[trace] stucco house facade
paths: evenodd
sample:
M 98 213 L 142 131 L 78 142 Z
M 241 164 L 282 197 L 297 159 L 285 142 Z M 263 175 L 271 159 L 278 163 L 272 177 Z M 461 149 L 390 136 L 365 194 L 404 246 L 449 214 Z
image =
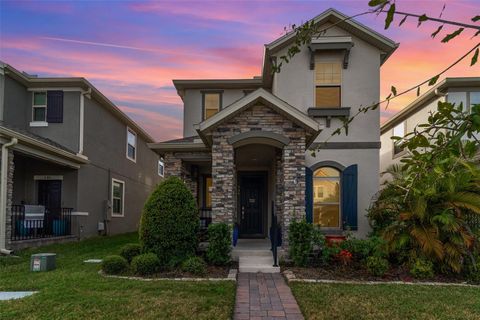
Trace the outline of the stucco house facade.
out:
M 461 103 L 466 111 L 470 110 L 471 106 L 475 104 L 480 104 L 480 77 L 459 77 L 449 78 L 447 77 L 426 92 L 396 114 L 381 126 L 380 172 L 383 173 L 391 166 L 395 164 L 400 164 L 400 160 L 409 152 L 402 148 L 398 143 L 391 139 L 392 136 L 402 137 L 411 132 L 420 124 L 426 123 L 430 114 L 437 111 L 438 102 L 449 102 L 458 105 Z M 380 178 L 381 183 L 388 181 L 392 177 L 388 174 L 383 174 Z
M 350 126 L 348 135 L 342 134 L 329 138 L 334 130 L 341 126 L 342 119 L 356 113 L 360 107 L 379 101 L 380 85 L 380 68 L 397 47 L 396 43 L 354 20 L 344 20 L 347 16 L 333 9 L 329 9 L 314 18 L 315 22 L 328 29 L 321 37 L 312 39 L 279 73 L 272 74 L 273 61 L 286 53 L 295 36 L 291 32 L 265 45 L 261 76 L 245 79 L 203 80 L 172 80 L 184 104 L 184 138 L 148 144 L 165 160 L 165 176 L 180 176 L 191 189 L 201 209 L 201 219 L 206 223 L 225 222 L 239 226 L 240 238 L 268 238 L 273 214 L 277 217 L 282 232 L 283 248 L 288 246 L 287 231 L 292 219 L 303 219 L 321 226 L 327 234 L 340 234 L 348 229 L 360 237 L 368 234 L 369 226 L 365 214 L 372 198 L 378 190 L 380 136 L 379 111 L 375 110 L 359 117 Z
M 128 117 L 97 89 L 84 78 L 49 78 L 33 76 L 19 71 L 7 64 L 0 63 L 0 136 L 1 158 L 0 215 L 0 249 L 14 249 L 60 241 L 79 239 L 87 236 L 129 232 L 137 229 L 144 202 L 155 186 L 162 179 L 163 165 L 158 155 L 146 146 L 154 140 L 144 130 Z

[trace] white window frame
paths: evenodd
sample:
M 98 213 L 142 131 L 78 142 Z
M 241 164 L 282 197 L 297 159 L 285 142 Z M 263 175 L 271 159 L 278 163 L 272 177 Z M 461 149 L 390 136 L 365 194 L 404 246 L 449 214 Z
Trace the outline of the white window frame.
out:
M 137 149 L 138 143 L 137 135 L 135 131 L 129 127 L 127 127 L 126 136 L 126 158 L 136 163 L 137 155 L 138 147 Z M 134 148 L 135 148 L 134 158 L 129 157 L 128 150 L 129 143 L 128 139 L 129 133 L 132 133 L 135 137 L 135 144 Z
M 113 178 L 112 177 L 111 192 L 111 216 L 114 217 L 124 217 L 125 207 L 125 182 L 121 180 Z M 122 191 L 121 212 L 120 214 L 118 213 L 113 212 L 114 204 L 114 183 L 117 183 L 122 184 Z
M 164 177 L 165 173 L 165 163 L 163 159 L 159 159 L 158 162 L 158 174 L 160 177 Z M 162 167 L 162 173 L 160 173 L 160 167 Z
M 317 108 L 316 105 L 317 105 L 316 96 L 316 91 L 317 87 L 338 87 L 340 88 L 339 107 L 337 108 L 342 108 L 343 82 L 344 73 L 343 71 L 342 62 L 339 60 L 331 57 L 327 57 L 323 58 L 321 62 L 316 61 L 318 60 L 317 54 L 314 58 L 314 60 L 315 66 L 313 72 L 313 108 Z M 316 68 L 317 62 L 321 64 L 329 64 L 338 63 L 340 66 L 340 83 L 338 84 L 334 83 L 317 84 L 316 73 Z
M 402 138 L 404 138 L 407 133 L 407 122 L 408 121 L 404 120 L 403 121 L 396 125 L 392 128 L 392 136 L 396 136 L 395 133 L 395 129 L 403 125 L 403 134 Z M 395 145 L 401 141 L 393 140 L 392 141 L 392 154 L 393 158 L 399 157 L 400 156 L 406 153 L 406 149 L 404 148 L 399 152 L 395 152 Z
M 48 95 L 47 97 L 47 91 L 34 91 L 36 92 L 32 92 L 32 112 L 30 126 L 33 127 L 44 127 L 48 126 L 47 117 L 47 111 L 48 113 L 47 104 Z M 41 108 L 45 109 L 45 117 L 43 121 L 41 120 L 35 120 L 34 116 L 35 114 L 35 109 L 38 109 Z M 35 105 L 35 94 L 39 94 L 37 93 L 41 93 L 45 94 L 45 105 Z
M 341 178 L 342 174 L 342 170 L 332 166 L 325 165 L 317 168 L 317 169 L 313 170 L 312 183 L 313 184 L 312 188 L 314 193 L 312 210 L 313 208 L 313 212 L 315 208 L 315 192 L 318 190 L 315 190 L 315 181 L 338 181 L 339 189 L 339 197 L 338 202 L 320 202 L 319 206 L 320 205 L 328 206 L 329 205 L 338 205 L 338 227 L 324 227 L 318 224 L 322 230 L 341 230 L 343 227 L 342 220 L 342 203 L 343 199 L 341 189 L 342 191 L 342 183 Z M 315 177 L 315 172 L 323 168 L 330 168 L 335 170 L 339 173 L 338 177 L 331 176 L 323 177 Z M 312 223 L 314 223 L 313 218 L 312 216 Z

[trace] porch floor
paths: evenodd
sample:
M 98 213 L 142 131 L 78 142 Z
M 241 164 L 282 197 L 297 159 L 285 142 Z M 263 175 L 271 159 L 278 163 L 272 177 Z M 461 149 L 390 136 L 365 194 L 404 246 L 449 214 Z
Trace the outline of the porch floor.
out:
M 239 239 L 237 243 L 237 246 L 233 249 L 236 250 L 270 250 L 271 248 L 271 243 L 269 239 Z

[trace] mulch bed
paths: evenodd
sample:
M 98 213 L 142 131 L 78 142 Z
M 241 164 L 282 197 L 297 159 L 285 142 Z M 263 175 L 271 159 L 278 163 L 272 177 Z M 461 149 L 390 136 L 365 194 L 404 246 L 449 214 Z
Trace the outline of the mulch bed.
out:
M 415 279 L 408 273 L 408 269 L 401 267 L 393 267 L 382 277 L 372 276 L 361 263 L 353 263 L 346 266 L 339 264 L 334 264 L 311 267 L 295 267 L 286 265 L 282 267 L 282 272 L 288 270 L 292 271 L 297 279 L 333 280 L 346 281 L 370 281 L 389 282 L 393 281 L 414 282 L 466 283 L 466 280 L 460 275 L 456 275 L 452 274 L 446 275 L 441 274 L 429 279 Z

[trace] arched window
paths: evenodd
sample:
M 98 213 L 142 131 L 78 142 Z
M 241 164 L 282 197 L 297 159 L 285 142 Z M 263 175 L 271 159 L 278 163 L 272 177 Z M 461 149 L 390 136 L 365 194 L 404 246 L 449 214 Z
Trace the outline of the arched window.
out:
M 341 188 L 340 183 L 341 172 L 337 169 L 332 167 L 321 167 L 314 171 L 313 178 L 313 223 L 326 228 L 341 228 L 340 197 L 340 192 Z

